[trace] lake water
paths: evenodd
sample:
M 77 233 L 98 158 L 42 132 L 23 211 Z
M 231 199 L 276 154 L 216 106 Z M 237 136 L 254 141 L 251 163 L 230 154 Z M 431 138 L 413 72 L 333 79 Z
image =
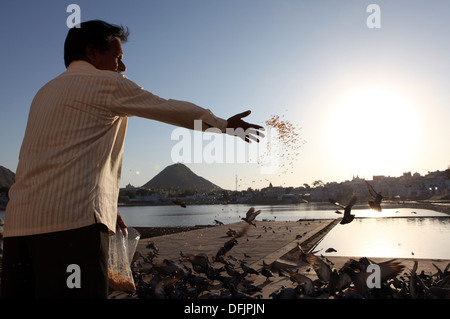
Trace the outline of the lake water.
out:
M 448 215 L 447 217 L 409 217 L 397 218 L 393 217 L 375 218 L 355 218 L 352 223 L 344 225 L 337 224 L 322 240 L 314 250 L 323 249 L 319 252 L 325 256 L 345 256 L 362 257 L 366 256 L 388 258 L 413 258 L 436 259 L 450 259 L 450 219 Z M 334 248 L 338 252 L 328 253 L 324 252 L 329 248 Z
M 251 206 L 247 205 L 232 204 L 230 205 L 189 205 L 185 208 L 176 205 L 160 206 L 133 206 L 119 207 L 118 210 L 121 214 L 124 220 L 131 226 L 151 226 L 155 227 L 164 226 L 179 226 L 212 225 L 216 219 L 226 224 L 239 222 Z M 256 220 L 295 221 L 301 219 L 334 219 L 340 216 L 335 213 L 336 207 L 330 204 L 318 203 L 309 203 L 311 204 L 288 205 L 254 205 L 255 209 L 261 211 Z M 418 217 L 422 218 L 427 217 L 450 217 L 450 215 L 430 210 L 405 208 L 385 209 L 381 212 L 376 212 L 361 206 L 360 210 L 356 204 L 351 212 L 358 218 L 366 217 L 364 218 L 406 217 L 413 218 Z
M 352 223 L 345 225 L 336 225 L 321 241 L 315 249 L 325 256 L 337 256 L 399 258 L 450 259 L 450 215 L 430 210 L 405 208 L 385 209 L 380 213 L 366 208 L 355 206 L 352 212 L 356 217 Z M 185 208 L 177 206 L 151 206 L 119 207 L 119 211 L 127 224 L 131 226 L 179 226 L 212 225 L 216 219 L 226 224 L 239 222 L 251 206 L 245 205 L 192 205 Z M 336 207 L 328 204 L 317 204 L 311 203 L 296 205 L 255 205 L 254 208 L 262 210 L 257 220 L 295 221 L 301 219 L 334 219 L 340 216 L 334 213 Z M 330 253 L 325 253 L 326 249 L 332 247 L 338 252 Z
M 321 241 L 315 249 L 325 256 L 362 256 L 394 258 L 409 258 L 450 259 L 450 215 L 430 210 L 405 208 L 385 209 L 380 213 L 367 209 L 363 206 L 355 206 L 352 212 L 356 217 L 352 223 L 345 225 L 336 225 Z M 215 219 L 227 224 L 239 222 L 251 206 L 245 205 L 190 205 L 185 208 L 173 205 L 167 206 L 135 206 L 119 207 L 119 211 L 128 226 L 143 227 L 213 225 Z M 254 205 L 255 209 L 262 211 L 256 220 L 295 221 L 302 219 L 334 219 L 340 216 L 334 213 L 336 206 L 328 204 L 312 204 L 286 205 Z M 338 252 L 330 253 L 325 253 L 326 248 L 334 248 Z M 4 218 L 4 211 L 0 211 L 0 217 Z

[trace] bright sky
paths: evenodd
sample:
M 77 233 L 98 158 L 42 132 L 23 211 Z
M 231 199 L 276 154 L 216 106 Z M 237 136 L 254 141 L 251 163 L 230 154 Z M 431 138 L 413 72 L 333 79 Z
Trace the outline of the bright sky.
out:
M 217 1 L 203 0 L 139 1 L 99 0 L 93 1 L 61 0 L 27 1 L 3 0 L 0 15 L 3 43 L 0 58 L 2 65 L 1 95 L 0 164 L 15 172 L 30 105 L 37 90 L 54 77 L 65 71 L 63 60 L 63 44 L 68 31 L 66 20 L 72 12 L 66 12 L 68 4 L 75 3 L 81 7 L 81 21 L 99 19 L 130 28 L 130 40 L 123 46 L 128 77 L 151 92 L 162 97 L 189 101 L 213 111 L 216 115 L 225 119 L 248 109 L 253 111 L 246 121 L 262 124 L 275 114 L 301 128 L 300 137 L 307 142 L 299 148 L 281 148 L 277 170 L 267 173 L 255 160 L 245 164 L 236 159 L 230 163 L 186 163 L 194 172 L 227 189 L 235 189 L 236 174 L 240 189 L 265 187 L 269 184 L 296 187 L 316 180 L 341 182 L 357 175 L 369 179 L 374 175 L 398 176 L 407 171 L 423 173 L 446 169 L 450 163 L 450 97 L 449 76 L 450 72 L 449 1 L 379 0 L 364 1 L 240 0 Z M 140 187 L 167 166 L 173 164 L 172 150 L 185 140 L 171 140 L 175 126 L 139 118 L 130 118 L 125 145 L 121 187 L 130 183 Z M 190 142 L 201 141 L 200 151 L 207 152 L 221 140 L 214 134 L 206 134 Z M 379 4 L 381 20 L 373 20 L 375 11 L 366 11 L 370 3 Z M 239 149 L 243 142 L 219 135 L 225 147 L 232 140 Z M 368 28 L 367 19 L 380 23 L 380 28 Z

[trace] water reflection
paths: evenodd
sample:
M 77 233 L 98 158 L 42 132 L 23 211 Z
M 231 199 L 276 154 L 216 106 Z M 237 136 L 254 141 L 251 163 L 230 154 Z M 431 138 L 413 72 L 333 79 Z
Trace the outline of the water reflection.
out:
M 405 208 L 393 209 L 385 209 L 381 212 L 376 212 L 365 207 L 356 205 L 352 212 L 356 217 L 352 223 L 345 225 L 336 225 L 323 239 L 317 247 L 323 255 L 363 257 L 450 259 L 450 249 L 447 245 L 450 241 L 450 216 L 445 214 L 430 210 Z M 212 225 L 216 219 L 226 224 L 240 222 L 251 205 L 198 205 L 185 207 L 171 206 L 151 206 L 119 207 L 119 211 L 127 225 L 148 227 L 175 226 Z M 258 205 L 254 208 L 263 210 L 256 220 L 294 221 L 312 219 L 334 219 L 341 216 L 334 213 L 335 209 L 334 205 L 318 203 L 295 205 Z M 338 252 L 328 254 L 324 251 L 330 247 L 335 248 Z M 0 217 L 4 218 L 4 211 L 0 211 Z
M 183 208 L 173 205 L 168 206 L 149 206 L 119 207 L 119 210 L 126 223 L 132 226 L 151 226 L 155 227 L 164 226 L 188 226 L 213 224 L 215 218 L 226 224 L 238 222 L 244 217 L 247 211 L 252 206 L 246 205 L 196 205 Z M 334 219 L 341 216 L 334 213 L 335 207 L 329 204 L 308 204 L 304 205 L 259 205 L 254 207 L 262 211 L 257 220 L 263 219 L 281 221 L 295 221 L 301 219 Z M 351 211 L 356 216 L 355 220 L 361 217 L 373 217 L 377 218 L 384 217 L 448 217 L 448 215 L 430 210 L 418 209 L 414 210 L 405 208 L 395 209 L 385 209 L 381 212 L 375 212 L 369 209 L 359 209 L 357 207 Z
M 345 225 L 338 225 L 331 230 L 323 239 L 315 249 L 322 249 L 321 253 L 325 256 L 332 256 L 364 257 L 362 256 L 393 258 L 418 258 L 441 259 L 450 259 L 450 250 L 448 244 L 450 240 L 450 218 L 446 217 L 436 217 L 400 218 L 387 217 L 383 218 L 357 218 L 351 224 Z M 325 253 L 325 250 L 331 247 L 337 249 L 337 253 Z

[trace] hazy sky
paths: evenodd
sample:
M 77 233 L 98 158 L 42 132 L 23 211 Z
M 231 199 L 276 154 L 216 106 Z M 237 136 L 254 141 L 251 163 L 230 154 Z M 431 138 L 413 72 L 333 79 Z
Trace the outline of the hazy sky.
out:
M 189 101 L 210 109 L 219 117 L 226 118 L 248 109 L 253 110 L 247 121 L 262 124 L 275 114 L 299 127 L 300 137 L 307 142 L 295 150 L 290 144 L 281 148 L 277 170 L 267 173 L 256 160 L 243 163 L 236 158 L 229 163 L 210 163 L 204 157 L 201 163 L 185 163 L 196 173 L 227 189 L 235 189 L 236 174 L 240 189 L 265 187 L 269 184 L 296 187 L 316 180 L 341 182 L 355 175 L 369 179 L 374 175 L 398 176 L 407 171 L 423 173 L 446 169 L 450 163 L 450 81 L 450 26 L 449 21 L 450 1 L 377 0 L 365 1 L 242 0 L 80 1 L 43 0 L 39 1 L 3 1 L 0 13 L 2 78 L 1 85 L 0 164 L 15 172 L 26 125 L 29 107 L 36 92 L 47 82 L 64 71 L 63 44 L 68 31 L 66 21 L 71 13 L 65 11 L 72 2 L 81 7 L 81 21 L 97 19 L 126 26 L 130 29 L 129 42 L 123 45 L 127 77 L 158 96 Z M 173 150 L 188 139 L 172 140 L 175 126 L 139 118 L 130 118 L 125 145 L 121 184 L 143 185 L 165 167 L 174 163 Z M 243 142 L 211 133 L 195 137 L 190 131 L 192 144 L 206 154 L 221 143 L 226 154 L 235 141 L 236 152 L 244 146 Z M 372 2 L 380 7 L 380 20 L 372 20 L 374 11 L 366 12 Z M 367 19 L 380 23 L 380 28 L 368 28 Z

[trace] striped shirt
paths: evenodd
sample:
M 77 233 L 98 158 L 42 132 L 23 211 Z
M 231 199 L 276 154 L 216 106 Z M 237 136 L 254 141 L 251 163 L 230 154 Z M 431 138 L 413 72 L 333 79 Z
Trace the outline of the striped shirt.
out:
M 68 230 L 90 225 L 97 222 L 105 224 L 111 232 L 115 232 L 117 213 L 117 203 L 121 173 L 124 140 L 126 132 L 128 116 L 137 116 L 155 120 L 187 128 L 194 129 L 194 120 L 202 120 L 204 130 L 213 126 L 224 132 L 228 121 L 217 117 L 210 111 L 188 102 L 163 99 L 147 91 L 118 72 L 99 70 L 85 61 L 73 61 L 66 71 L 42 87 L 33 100 L 21 149 L 14 183 L 9 192 L 10 200 L 6 209 L 4 237 L 29 235 Z

